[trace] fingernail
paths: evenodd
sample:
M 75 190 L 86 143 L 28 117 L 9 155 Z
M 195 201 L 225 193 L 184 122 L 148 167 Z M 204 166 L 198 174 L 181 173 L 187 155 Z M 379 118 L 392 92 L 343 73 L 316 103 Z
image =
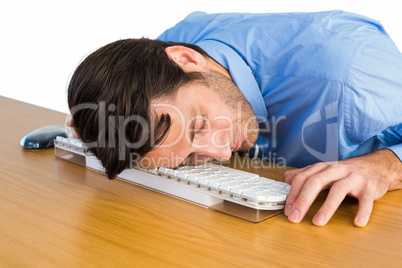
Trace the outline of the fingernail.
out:
M 359 227 L 363 227 L 366 226 L 367 222 L 365 218 L 361 217 L 357 217 L 355 221 L 355 225 Z
M 321 213 L 317 213 L 319 214 L 316 214 L 313 220 L 313 222 L 315 225 L 319 225 L 320 226 L 324 225 L 325 219 L 325 214 Z
M 299 218 L 298 220 L 300 214 L 298 210 L 297 209 L 293 209 L 290 214 L 288 219 L 290 219 L 288 220 L 295 223 L 299 222 Z
M 287 205 L 285 208 L 284 213 L 287 217 L 290 211 L 291 211 L 292 205 Z

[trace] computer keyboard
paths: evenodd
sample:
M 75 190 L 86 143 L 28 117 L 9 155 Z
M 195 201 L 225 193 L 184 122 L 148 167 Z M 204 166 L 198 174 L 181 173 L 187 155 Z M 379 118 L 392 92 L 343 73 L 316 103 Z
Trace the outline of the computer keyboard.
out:
M 277 210 L 283 208 L 290 189 L 290 185 L 286 183 L 263 177 L 256 174 L 243 171 L 212 163 L 206 163 L 196 166 L 181 166 L 177 168 L 169 168 L 161 167 L 154 169 L 127 169 L 117 176 L 118 178 L 174 197 L 200 205 L 208 207 L 216 204 L 225 200 L 254 209 L 261 210 Z M 96 171 L 102 172 L 103 168 L 97 158 L 88 152 L 84 144 L 80 140 L 61 137 L 57 137 L 55 141 L 55 153 L 56 157 L 85 166 Z

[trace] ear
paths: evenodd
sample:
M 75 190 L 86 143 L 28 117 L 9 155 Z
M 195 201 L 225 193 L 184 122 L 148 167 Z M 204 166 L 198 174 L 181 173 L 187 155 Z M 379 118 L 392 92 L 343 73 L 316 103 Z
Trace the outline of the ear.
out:
M 170 46 L 165 49 L 165 51 L 169 58 L 175 62 L 177 64 L 186 72 L 199 71 L 206 68 L 207 63 L 206 60 L 203 55 L 202 55 L 198 52 L 190 48 L 183 46 Z

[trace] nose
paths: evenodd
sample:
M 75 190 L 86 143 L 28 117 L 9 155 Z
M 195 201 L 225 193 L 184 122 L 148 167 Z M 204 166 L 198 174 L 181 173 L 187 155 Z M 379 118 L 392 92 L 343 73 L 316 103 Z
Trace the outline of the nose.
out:
M 230 149 L 230 147 L 228 151 L 225 147 L 224 149 L 216 150 L 204 150 L 197 153 L 192 153 L 189 161 L 188 164 L 193 165 L 199 165 L 209 161 L 212 159 L 216 159 L 220 161 L 226 161 L 230 159 L 232 153 Z
M 220 131 L 222 132 L 217 132 L 213 133 L 210 137 L 209 146 L 205 147 L 198 152 L 201 153 L 207 157 L 214 158 L 221 161 L 226 161 L 230 159 L 232 153 L 230 145 L 230 140 L 229 131 Z

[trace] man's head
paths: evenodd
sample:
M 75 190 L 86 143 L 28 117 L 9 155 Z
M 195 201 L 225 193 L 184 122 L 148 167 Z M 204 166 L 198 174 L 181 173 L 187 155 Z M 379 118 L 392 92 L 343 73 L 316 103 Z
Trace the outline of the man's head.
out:
M 254 117 L 251 108 L 239 90 L 231 80 L 210 66 L 216 66 L 203 50 L 194 45 L 145 39 L 129 39 L 118 41 L 105 46 L 91 54 L 78 66 L 71 79 L 68 90 L 68 102 L 73 118 L 73 125 L 79 137 L 83 140 L 105 168 L 107 176 L 111 179 L 126 168 L 136 164 L 147 168 L 162 166 L 173 167 L 190 159 L 200 158 L 202 162 L 209 158 L 229 158 L 231 151 L 224 146 L 234 149 L 246 149 L 256 140 L 255 133 L 249 141 L 247 131 L 239 130 L 243 127 L 257 128 L 255 120 L 247 120 Z M 205 140 L 200 144 L 201 132 L 195 133 L 195 129 L 200 131 L 200 124 L 209 128 L 202 128 L 203 133 L 209 132 L 209 143 L 214 146 L 215 150 Z M 242 144 L 236 144 L 240 135 Z M 240 113 L 236 116 L 236 103 Z M 212 97 L 220 101 L 214 103 Z M 165 152 L 171 152 L 168 157 Z

